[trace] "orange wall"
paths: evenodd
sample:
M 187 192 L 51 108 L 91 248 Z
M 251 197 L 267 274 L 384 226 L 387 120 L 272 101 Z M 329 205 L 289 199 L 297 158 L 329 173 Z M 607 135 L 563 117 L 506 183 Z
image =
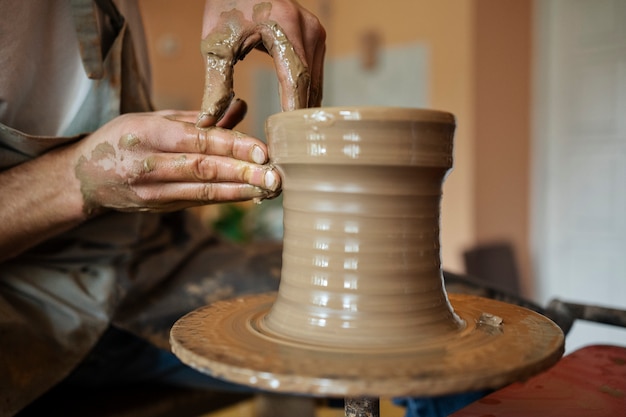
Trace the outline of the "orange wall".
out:
M 203 79 L 203 65 L 200 52 L 200 43 L 202 15 L 205 0 L 184 0 L 184 2 L 177 2 L 170 0 L 139 0 L 143 16 L 152 68 L 153 88 L 155 104 L 160 108 L 194 109 L 200 106 L 202 95 Z
M 300 0 L 301 4 L 316 14 L 328 30 L 327 58 L 355 54 L 359 49 L 359 40 L 364 31 L 375 30 L 382 34 L 383 46 L 422 42 L 430 47 L 429 107 L 450 111 L 457 116 L 454 170 L 445 183 L 442 215 L 442 254 L 445 268 L 463 271 L 462 251 L 476 243 L 502 239 L 512 241 L 518 254 L 523 275 L 528 282 L 528 181 L 530 29 L 530 0 L 516 2 L 496 0 L 385 0 Z M 198 49 L 204 0 L 187 0 L 183 3 L 166 0 L 141 0 L 154 68 L 153 75 L 157 103 L 167 107 L 198 108 L 201 98 L 203 75 Z M 246 60 L 237 64 L 235 75 L 235 93 L 245 99 L 253 98 L 251 73 L 259 65 L 269 65 L 271 60 L 254 51 Z M 244 123 L 238 127 L 245 132 L 249 125 Z
M 531 76 L 531 53 L 532 1 L 478 0 L 476 4 L 475 47 L 475 89 L 474 100 L 476 142 L 474 150 L 475 170 L 475 203 L 474 218 L 477 244 L 498 241 L 510 241 L 514 247 L 522 280 L 522 292 L 528 297 L 533 291 L 530 273 L 529 244 L 529 195 Z

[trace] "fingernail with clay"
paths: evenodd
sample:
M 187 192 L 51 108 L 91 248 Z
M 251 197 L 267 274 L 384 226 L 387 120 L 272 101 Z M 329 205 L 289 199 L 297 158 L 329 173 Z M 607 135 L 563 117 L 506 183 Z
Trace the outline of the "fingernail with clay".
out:
M 252 151 L 252 159 L 255 163 L 260 164 L 264 164 L 266 161 L 266 156 L 264 151 L 258 146 L 254 146 L 253 150 Z
M 270 170 L 265 173 L 264 181 L 265 187 L 266 188 L 272 191 L 276 191 L 278 187 L 279 182 L 276 171 Z

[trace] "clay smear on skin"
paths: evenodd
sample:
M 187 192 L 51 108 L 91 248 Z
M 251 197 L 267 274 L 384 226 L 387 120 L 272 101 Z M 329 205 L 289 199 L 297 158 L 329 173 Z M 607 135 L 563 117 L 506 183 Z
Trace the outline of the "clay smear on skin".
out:
M 234 95 L 233 86 L 233 67 L 238 60 L 243 58 L 255 45 L 246 45 L 244 31 L 246 27 L 258 26 L 264 35 L 264 46 L 276 60 L 283 63 L 287 70 L 288 82 L 293 88 L 294 92 L 286 92 L 288 96 L 285 110 L 290 110 L 305 107 L 308 101 L 308 88 L 310 81 L 310 76 L 307 68 L 297 54 L 278 23 L 269 19 L 272 7 L 271 3 L 264 2 L 255 5 L 253 11 L 253 22 L 245 19 L 241 11 L 234 9 L 221 14 L 218 29 L 204 38 L 201 44 L 201 50 L 206 62 L 206 76 L 201 118 L 208 117 L 219 118 L 227 108 Z
M 131 188 L 128 180 L 124 175 L 125 167 L 119 163 L 124 159 L 122 155 L 118 158 L 117 151 L 113 145 L 105 142 L 96 146 L 89 157 L 81 156 L 78 161 L 75 168 L 75 176 L 80 181 L 82 194 L 84 203 L 83 212 L 89 216 L 101 207 L 100 201 L 109 201 L 108 207 L 130 208 L 127 197 L 128 193 L 136 194 Z M 152 171 L 155 167 L 155 162 L 151 157 L 133 163 L 134 177 Z M 142 143 L 136 135 L 128 134 L 121 137 L 118 145 L 121 150 L 131 150 Z M 104 171 L 107 180 L 102 180 Z

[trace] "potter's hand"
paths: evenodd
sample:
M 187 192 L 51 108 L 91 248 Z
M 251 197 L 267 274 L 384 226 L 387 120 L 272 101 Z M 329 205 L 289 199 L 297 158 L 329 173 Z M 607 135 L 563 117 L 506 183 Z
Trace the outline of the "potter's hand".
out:
M 195 124 L 197 112 L 172 113 L 168 112 L 129 114 L 116 118 L 93 133 L 74 143 L 51 150 L 37 157 L 0 172 L 0 191 L 7 196 L 0 205 L 0 262 L 16 256 L 30 248 L 76 226 L 107 209 L 127 211 L 166 211 L 219 201 L 232 201 L 267 197 L 275 195 L 280 185 L 280 177 L 267 164 L 267 148 L 261 141 L 230 130 L 244 116 L 245 102 L 234 101 L 216 128 L 198 129 Z
M 267 165 L 267 147 L 259 140 L 228 129 L 241 119 L 245 102 L 235 101 L 217 127 L 197 128 L 194 124 L 197 112 L 161 112 L 124 115 L 115 119 L 79 143 L 80 156 L 74 170 L 84 199 L 84 206 L 87 213 L 98 212 L 102 207 L 125 211 L 169 211 L 208 203 L 246 200 L 271 197 L 279 188 L 280 176 Z
M 196 124 L 201 127 L 211 126 L 220 118 L 232 99 L 233 95 L 233 66 L 239 60 L 243 59 L 248 52 L 257 47 L 262 47 L 273 57 L 280 87 L 281 106 L 283 110 L 291 110 L 299 108 L 317 106 L 321 105 L 323 68 L 326 34 L 318 19 L 308 11 L 291 0 L 207 0 L 204 18 L 201 48 L 206 63 L 206 80 L 201 113 Z

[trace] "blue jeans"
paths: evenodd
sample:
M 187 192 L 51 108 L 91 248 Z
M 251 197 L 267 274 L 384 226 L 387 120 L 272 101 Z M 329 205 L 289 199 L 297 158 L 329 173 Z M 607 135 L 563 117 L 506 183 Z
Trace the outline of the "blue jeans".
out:
M 481 398 L 492 391 L 479 391 L 466 393 L 424 398 L 411 397 L 397 398 L 393 400 L 394 404 L 406 407 L 406 412 L 405 417 L 445 417 Z

